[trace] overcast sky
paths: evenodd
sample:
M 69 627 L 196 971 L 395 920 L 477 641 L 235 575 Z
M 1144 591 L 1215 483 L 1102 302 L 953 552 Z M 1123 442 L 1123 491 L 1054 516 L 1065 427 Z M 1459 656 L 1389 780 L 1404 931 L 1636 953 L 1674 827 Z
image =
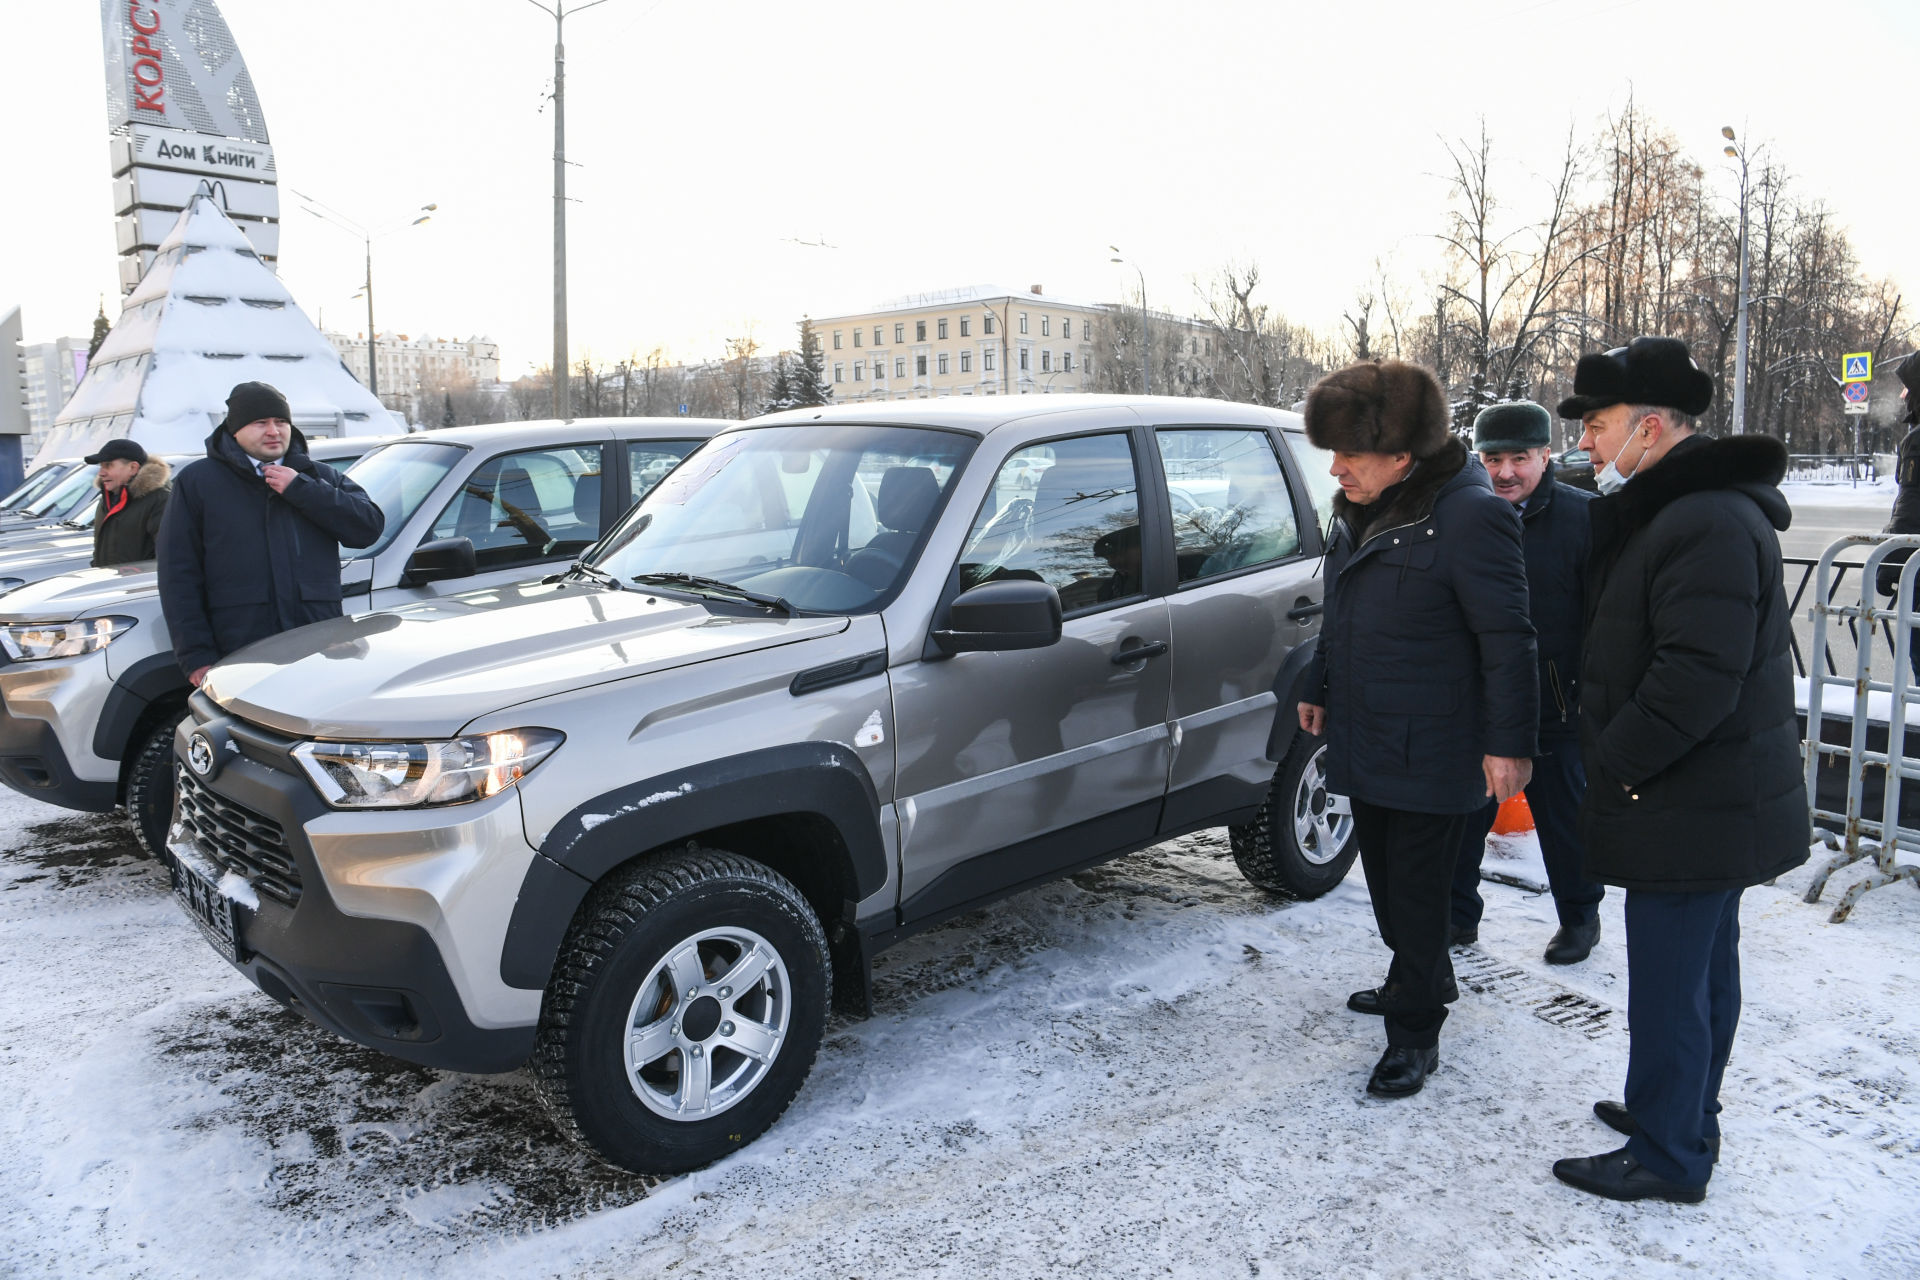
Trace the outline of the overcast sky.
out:
M 1298 322 L 1330 329 L 1377 256 L 1391 256 L 1410 276 L 1431 265 L 1443 201 L 1441 140 L 1489 124 L 1508 198 L 1530 210 L 1571 124 L 1584 136 L 1630 95 L 1719 169 L 1720 125 L 1742 127 L 1839 213 L 1869 271 L 1920 289 L 1920 168 L 1905 160 L 1920 48 L 1920 5 L 1908 0 L 1451 0 L 1447 2 L 992 0 L 942 7 L 846 0 L 831 11 L 786 0 L 612 0 L 568 23 L 571 310 L 572 350 L 610 361 L 663 344 L 673 357 L 703 358 L 749 330 L 768 348 L 790 345 L 796 318 L 856 309 L 897 294 L 983 281 L 1101 300 L 1132 290 L 1133 272 L 1109 264 L 1111 243 L 1140 265 L 1154 306 L 1192 310 L 1196 285 L 1229 261 L 1258 261 L 1268 301 Z M 376 241 L 374 270 L 381 329 L 498 339 L 508 376 L 551 358 L 551 21 L 524 0 L 219 0 L 258 89 L 282 176 L 282 275 L 306 310 L 331 328 L 364 329 L 359 243 L 297 209 L 295 187 L 375 226 L 437 201 L 434 221 Z M 20 303 L 29 342 L 87 332 L 99 293 L 117 297 L 98 6 L 88 0 L 5 0 L 0 17 L 0 68 L 15 117 L 0 217 L 0 310 Z

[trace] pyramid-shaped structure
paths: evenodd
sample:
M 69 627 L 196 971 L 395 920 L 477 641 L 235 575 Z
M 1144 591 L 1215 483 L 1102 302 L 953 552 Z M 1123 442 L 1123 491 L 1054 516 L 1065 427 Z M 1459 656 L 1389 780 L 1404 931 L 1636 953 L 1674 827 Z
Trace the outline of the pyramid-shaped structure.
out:
M 36 456 L 46 459 L 82 456 L 112 437 L 134 438 L 152 453 L 198 453 L 208 433 L 224 418 L 226 398 L 234 384 L 251 380 L 268 382 L 286 394 L 296 426 L 310 437 L 386 434 L 395 430 L 394 419 L 347 370 L 336 352 L 209 194 L 193 197 L 156 254 Z

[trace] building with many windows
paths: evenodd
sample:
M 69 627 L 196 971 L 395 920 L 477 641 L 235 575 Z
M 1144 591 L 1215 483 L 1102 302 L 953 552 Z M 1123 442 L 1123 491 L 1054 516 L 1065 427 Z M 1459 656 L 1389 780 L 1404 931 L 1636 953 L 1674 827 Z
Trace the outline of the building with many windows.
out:
M 389 407 L 403 407 L 417 394 L 431 394 L 446 386 L 469 383 L 488 387 L 499 380 L 499 345 L 485 335 L 461 339 L 412 338 L 406 334 L 382 332 L 375 339 L 373 354 L 378 370 L 379 395 Z M 324 335 L 340 354 L 349 372 L 365 386 L 369 381 L 369 352 L 365 331 L 352 335 L 329 331 Z
M 42 441 L 53 428 L 57 415 L 74 393 L 87 367 L 89 339 L 82 337 L 61 337 L 50 342 L 22 344 L 21 350 L 26 377 L 28 416 L 32 431 L 23 452 L 30 457 L 36 454 Z
M 1094 325 L 1106 308 L 1099 304 L 1046 296 L 1038 284 L 1023 292 L 978 285 L 895 298 L 869 311 L 817 318 L 812 323 L 821 343 L 835 400 L 926 398 L 951 395 L 1044 394 L 1089 390 L 1094 350 Z

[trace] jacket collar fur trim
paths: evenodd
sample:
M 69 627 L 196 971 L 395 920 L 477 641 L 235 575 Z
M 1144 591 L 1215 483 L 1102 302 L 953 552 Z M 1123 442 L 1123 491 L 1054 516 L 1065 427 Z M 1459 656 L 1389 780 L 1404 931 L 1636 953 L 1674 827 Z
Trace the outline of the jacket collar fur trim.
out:
M 167 486 L 171 479 L 171 468 L 163 459 L 150 458 L 126 485 L 130 500 L 137 500 Z
M 1420 522 L 1430 516 L 1441 490 L 1465 468 L 1468 462 L 1468 450 L 1458 437 L 1449 436 L 1445 444 L 1433 454 L 1417 462 L 1406 478 L 1383 495 L 1386 500 L 1365 509 L 1350 502 L 1342 492 L 1334 497 L 1335 514 L 1353 531 L 1355 546 L 1363 544 L 1372 532 Z
M 1597 499 L 1614 519 L 1629 527 L 1644 526 L 1675 499 L 1697 492 L 1727 489 L 1739 491 L 1752 499 L 1777 530 L 1788 529 L 1792 511 L 1777 487 L 1785 475 L 1788 454 L 1781 442 L 1770 436 L 1746 435 L 1717 439 L 1695 434 L 1677 443 L 1661 461 L 1643 474 L 1635 474 L 1617 494 Z

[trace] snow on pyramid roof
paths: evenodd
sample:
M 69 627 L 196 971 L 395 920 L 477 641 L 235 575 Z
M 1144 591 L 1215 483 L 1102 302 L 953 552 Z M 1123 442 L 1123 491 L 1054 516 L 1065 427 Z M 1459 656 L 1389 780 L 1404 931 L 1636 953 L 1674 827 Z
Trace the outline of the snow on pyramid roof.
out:
M 389 433 L 393 419 L 346 369 L 336 352 L 209 194 L 196 194 L 162 244 L 39 451 L 44 458 L 82 456 L 112 437 L 133 438 L 154 453 L 198 453 L 207 434 L 224 418 L 226 398 L 234 384 L 255 379 L 273 384 L 289 399 L 295 425 L 311 437 Z

